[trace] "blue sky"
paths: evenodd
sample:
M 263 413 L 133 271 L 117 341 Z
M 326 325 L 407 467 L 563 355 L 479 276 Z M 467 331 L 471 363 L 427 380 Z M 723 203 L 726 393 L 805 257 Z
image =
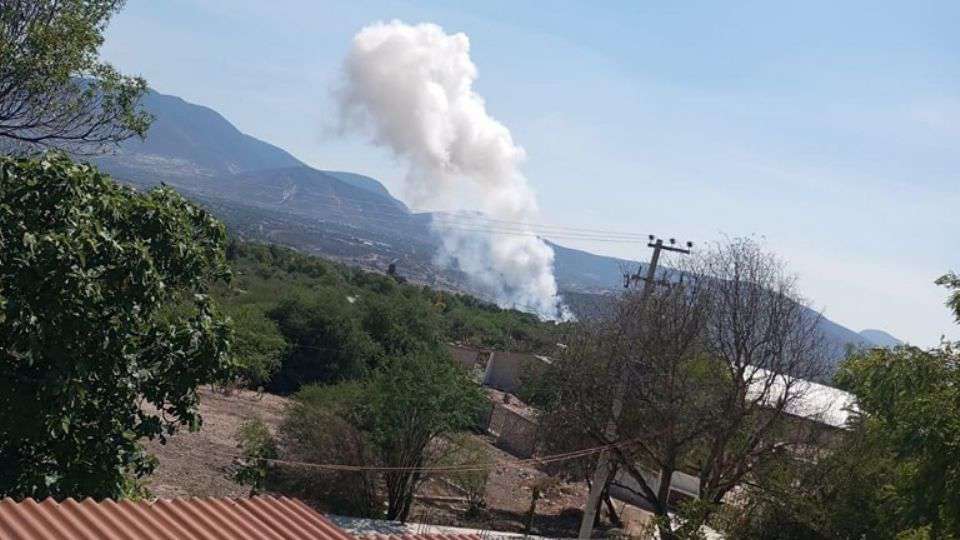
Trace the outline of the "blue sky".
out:
M 125 71 L 144 75 L 154 88 L 217 109 L 243 131 L 283 147 L 314 166 L 365 173 L 378 178 L 396 193 L 405 166 L 359 138 L 336 133 L 336 106 L 330 94 L 340 79 L 340 64 L 355 32 L 370 22 L 397 18 L 409 23 L 435 22 L 450 32 L 466 32 L 480 76 L 477 85 L 492 115 L 508 126 L 529 155 L 523 169 L 537 191 L 545 223 L 673 236 L 700 242 L 741 235 L 758 235 L 799 274 L 801 290 L 829 317 L 853 329 L 881 328 L 919 345 L 934 345 L 943 334 L 960 340 L 960 331 L 943 305 L 946 293 L 932 282 L 949 268 L 960 270 L 960 43 L 959 2 L 506 2 L 386 2 L 291 0 L 131 0 L 109 29 L 103 54 Z M 599 253 L 645 259 L 647 249 L 634 244 L 560 242 Z

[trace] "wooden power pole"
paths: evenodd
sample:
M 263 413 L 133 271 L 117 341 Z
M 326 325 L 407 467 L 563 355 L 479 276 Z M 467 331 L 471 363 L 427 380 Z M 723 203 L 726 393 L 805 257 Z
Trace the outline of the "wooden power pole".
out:
M 601 452 L 592 480 L 589 493 L 585 505 L 579 533 L 579 539 L 589 539 L 592 535 L 593 527 L 600 504 L 600 498 L 613 471 L 612 463 L 609 450 Z M 692 247 L 692 242 L 687 242 L 685 248 L 676 246 L 676 240 L 671 238 L 668 245 L 661 239 L 650 234 L 648 246 L 654 250 L 645 276 L 641 278 L 638 273 L 633 276 L 634 281 L 640 280 L 644 282 L 640 300 L 641 305 L 645 302 L 655 284 L 656 274 L 660 256 L 662 251 L 668 251 L 689 254 Z M 612 441 L 617 437 L 617 422 L 622 411 L 627 384 L 628 372 L 628 367 L 625 363 L 621 368 L 622 372 L 615 390 L 610 419 L 605 430 L 607 440 Z M 631 276 L 626 276 L 626 286 L 630 284 Z

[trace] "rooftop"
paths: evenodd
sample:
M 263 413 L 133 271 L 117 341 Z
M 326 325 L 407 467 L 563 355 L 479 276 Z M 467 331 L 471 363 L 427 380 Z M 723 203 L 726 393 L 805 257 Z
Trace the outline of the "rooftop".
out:
M 22 540 L 60 540 L 64 539 L 101 540 L 288 540 L 299 539 L 352 540 L 350 536 L 323 516 L 300 501 L 285 497 L 258 496 L 238 499 L 195 498 L 148 501 L 97 501 L 86 499 L 80 502 L 70 498 L 62 502 L 47 499 L 39 503 L 29 498 L 19 502 L 6 498 L 0 501 L 0 538 Z

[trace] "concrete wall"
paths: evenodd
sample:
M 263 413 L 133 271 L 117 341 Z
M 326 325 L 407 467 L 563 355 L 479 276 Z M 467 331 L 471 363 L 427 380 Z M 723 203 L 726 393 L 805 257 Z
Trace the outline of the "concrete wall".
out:
M 485 369 L 488 359 L 492 353 L 490 352 L 475 348 L 453 344 L 448 344 L 447 348 L 454 360 L 463 367 L 469 369 L 473 369 L 478 367 Z
M 491 412 L 488 427 L 488 432 L 496 437 L 495 445 L 515 456 L 522 458 L 529 458 L 535 453 L 538 431 L 538 426 L 537 422 L 514 411 L 499 403 L 495 403 Z
M 487 363 L 483 380 L 483 384 L 508 393 L 515 393 L 521 386 L 526 377 L 535 377 L 544 371 L 549 364 L 548 358 L 526 353 L 493 352 Z

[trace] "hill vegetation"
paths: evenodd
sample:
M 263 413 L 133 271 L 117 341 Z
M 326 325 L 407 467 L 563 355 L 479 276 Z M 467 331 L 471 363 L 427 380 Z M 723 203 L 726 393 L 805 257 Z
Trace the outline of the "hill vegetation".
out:
M 423 346 L 433 347 L 448 341 L 500 349 L 551 352 L 565 326 L 541 321 L 533 315 L 501 308 L 466 295 L 441 292 L 426 287 L 403 283 L 397 278 L 341 265 L 281 247 L 232 240 L 227 247 L 227 258 L 234 275 L 230 283 L 216 285 L 211 293 L 223 311 L 233 317 L 236 334 L 235 353 L 245 382 L 283 393 L 295 391 L 304 383 L 335 382 L 357 378 L 380 364 L 386 357 L 410 353 Z

